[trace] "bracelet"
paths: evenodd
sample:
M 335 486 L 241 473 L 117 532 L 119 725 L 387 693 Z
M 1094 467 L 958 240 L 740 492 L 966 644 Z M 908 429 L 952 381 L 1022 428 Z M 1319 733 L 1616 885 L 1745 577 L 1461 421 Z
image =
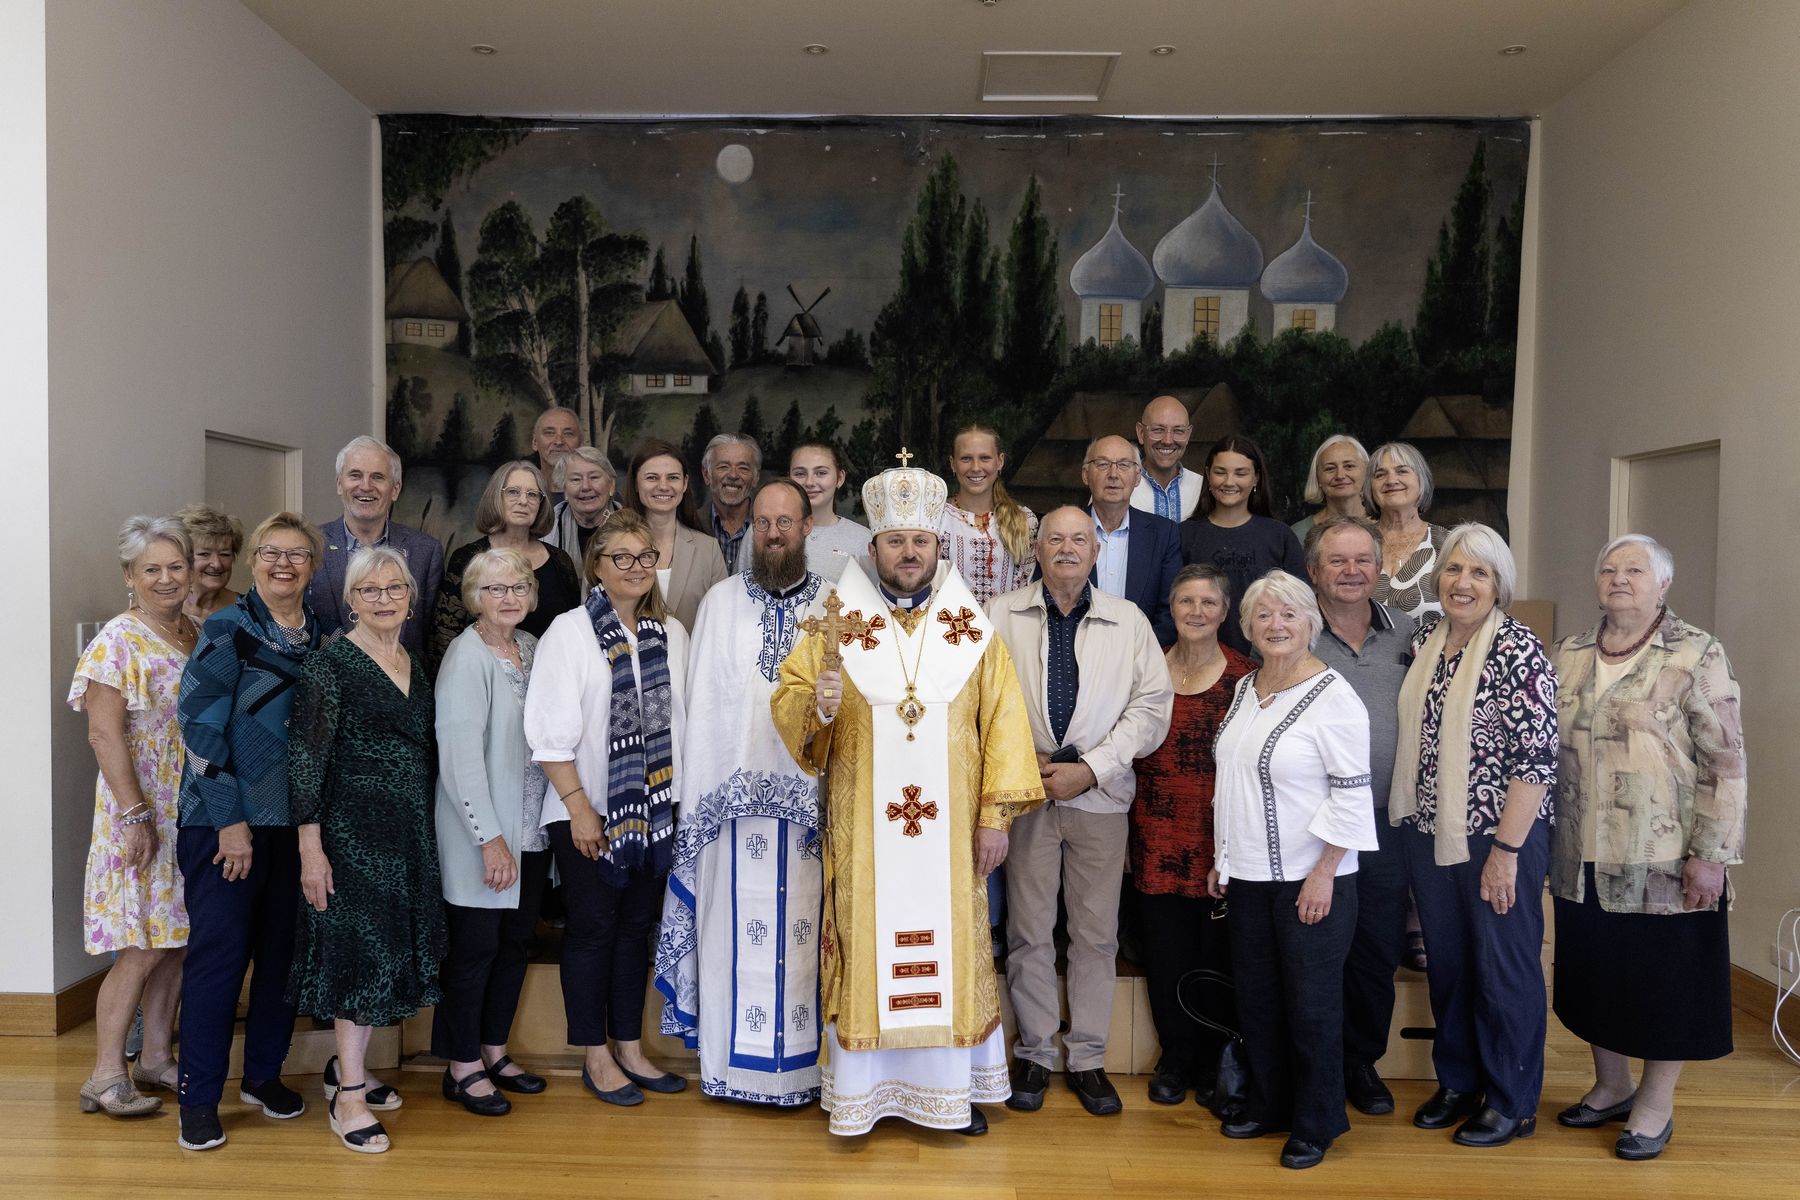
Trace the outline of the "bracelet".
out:
M 134 815 L 125 815 L 120 818 L 120 824 L 124 826 L 135 826 L 149 823 L 154 817 L 153 811 L 146 806 L 143 811 Z
M 560 794 L 558 798 L 566 805 L 570 797 L 585 793 L 585 787 L 578 787 L 569 792 Z
M 1491 839 L 1494 847 L 1514 855 L 1519 855 L 1522 851 L 1522 846 L 1516 846 L 1505 843 L 1496 835 Z

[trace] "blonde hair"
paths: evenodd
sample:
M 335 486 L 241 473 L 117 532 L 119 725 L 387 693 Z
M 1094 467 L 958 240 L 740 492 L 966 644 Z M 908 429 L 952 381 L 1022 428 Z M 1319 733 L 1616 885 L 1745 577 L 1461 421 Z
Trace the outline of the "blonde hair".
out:
M 529 460 L 519 459 L 502 464 L 492 475 L 477 502 L 474 519 L 477 529 L 485 535 L 492 535 L 505 529 L 507 523 L 502 511 L 502 498 L 506 482 L 512 474 L 521 471 L 529 474 L 539 495 L 537 511 L 529 530 L 531 538 L 542 538 L 550 529 L 553 522 L 553 513 L 548 486 L 540 469 Z
M 1312 457 L 1303 491 L 1303 501 L 1310 504 L 1324 504 L 1324 494 L 1318 478 L 1320 462 L 1327 450 L 1336 445 L 1342 444 L 1350 446 L 1356 453 L 1367 477 L 1370 461 L 1369 452 L 1357 438 L 1346 433 L 1335 433 L 1319 444 Z
M 419 601 L 417 584 L 412 575 L 406 555 L 390 545 L 363 546 L 351 556 L 347 564 L 341 598 L 345 610 L 352 608 L 351 596 L 373 574 L 385 567 L 396 569 L 410 590 L 409 605 Z
M 996 477 L 992 491 L 996 529 L 999 539 L 1015 563 L 1026 561 L 1032 553 L 1028 511 L 1010 496 L 1002 482 Z M 956 442 L 966 435 L 980 435 L 989 437 L 993 442 L 996 456 L 1004 456 L 1004 451 L 998 432 L 981 422 L 967 424 L 957 430 L 952 439 L 952 467 L 954 460 Z
M 524 554 L 514 548 L 489 548 L 476 554 L 465 567 L 461 588 L 461 595 L 465 608 L 472 613 L 480 614 L 480 589 L 499 573 L 512 572 L 529 585 L 527 612 L 534 611 L 538 601 L 538 583 L 534 572 Z
M 281 511 L 271 515 L 260 522 L 251 535 L 250 542 L 252 550 L 266 543 L 268 536 L 279 529 L 300 533 L 307 541 L 313 553 L 313 567 L 318 567 L 324 548 L 324 540 L 322 532 L 301 514 L 290 511 Z
M 629 509 L 620 509 L 612 512 L 603 520 L 590 539 L 582 564 L 584 578 L 591 584 L 598 585 L 598 569 L 601 558 L 609 552 L 607 548 L 618 536 L 633 535 L 639 537 L 647 547 L 655 548 L 655 538 L 645 517 Z M 659 576 L 653 570 L 649 590 L 638 605 L 638 615 L 666 622 L 670 613 L 661 590 Z
M 245 536 L 242 524 L 236 517 L 225 514 L 203 503 L 192 503 L 178 510 L 173 516 L 184 524 L 191 539 L 197 547 L 202 540 L 211 543 L 223 542 L 229 545 L 231 553 L 235 556 L 242 552 Z

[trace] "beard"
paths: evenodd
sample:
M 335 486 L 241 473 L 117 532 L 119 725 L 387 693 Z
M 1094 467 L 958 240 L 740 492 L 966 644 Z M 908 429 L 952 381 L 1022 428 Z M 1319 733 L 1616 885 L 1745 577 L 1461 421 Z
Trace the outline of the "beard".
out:
M 768 549 L 753 547 L 751 578 L 758 586 L 771 593 L 780 593 L 794 586 L 804 577 L 806 570 L 805 542 L 796 539 L 783 549 Z

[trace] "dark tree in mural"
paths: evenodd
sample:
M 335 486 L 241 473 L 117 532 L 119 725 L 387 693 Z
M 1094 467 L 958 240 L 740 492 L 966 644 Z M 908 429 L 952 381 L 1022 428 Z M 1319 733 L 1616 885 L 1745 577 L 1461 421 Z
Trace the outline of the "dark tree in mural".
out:
M 396 216 L 388 219 L 384 226 L 384 258 L 387 271 L 391 273 L 399 264 L 412 260 L 428 244 L 439 227 L 433 222 L 409 216 Z
M 492 430 L 485 459 L 487 465 L 496 467 L 503 463 L 513 459 L 518 456 L 518 438 L 517 425 L 511 409 L 507 408 L 501 413 Z
M 476 352 L 503 377 L 526 390 L 544 407 L 561 404 L 552 377 L 552 361 L 556 354 L 552 333 L 541 314 L 542 305 L 557 292 L 539 258 L 539 243 L 532 221 L 518 201 L 509 201 L 489 213 L 481 223 L 476 258 L 469 271 L 470 308 L 477 325 Z
M 827 365 L 863 370 L 869 369 L 870 361 L 866 344 L 860 332 L 850 327 L 834 342 L 827 349 L 825 359 Z
M 401 376 L 394 384 L 385 408 L 386 441 L 404 463 L 418 458 L 420 451 L 417 429 L 411 409 L 413 383 L 410 377 Z
M 689 488 L 698 488 L 701 476 L 702 458 L 707 444 L 721 432 L 711 404 L 703 402 L 697 410 L 693 425 L 682 445 L 684 464 L 690 477 Z
M 772 446 L 765 448 L 765 468 L 779 473 L 784 472 L 794 446 L 801 440 L 803 429 L 799 403 L 796 399 L 789 406 L 775 435 Z
M 676 285 L 667 267 L 664 248 L 659 245 L 655 252 L 648 281 L 645 290 L 645 299 L 650 302 L 676 298 Z
M 677 302 L 697 338 L 706 349 L 716 371 L 723 373 L 727 365 L 723 346 L 718 336 L 711 328 L 710 302 L 704 281 L 697 235 L 690 237 L 690 247 L 683 278 L 677 290 Z
M 1490 343 L 1512 346 L 1517 334 L 1520 281 L 1522 266 L 1522 236 L 1524 220 L 1524 190 L 1521 186 L 1509 215 L 1501 217 L 1495 232 L 1492 260 L 1492 284 L 1490 288 L 1487 322 L 1487 336 Z
M 460 254 L 457 243 L 452 213 L 447 208 L 443 220 L 439 228 L 435 264 L 447 285 L 458 300 L 466 302 L 463 273 Z M 459 329 L 456 350 L 466 357 L 471 351 L 472 335 L 468 322 L 463 322 Z
M 1055 234 L 1044 212 L 1038 180 L 1032 176 L 1010 234 L 1006 267 L 1007 311 L 1001 360 L 1002 380 L 1013 399 L 1041 398 L 1061 359 L 1065 335 L 1059 303 L 1058 257 Z
M 437 443 L 435 458 L 442 463 L 466 463 L 477 459 L 467 397 L 458 393 L 446 418 Z
M 768 345 L 769 308 L 766 294 L 758 291 L 750 320 L 748 340 L 749 354 L 746 361 L 751 364 L 759 364 L 768 361 L 771 356 Z
M 752 392 L 747 402 L 739 421 L 738 433 L 754 441 L 760 446 L 765 443 L 768 433 L 761 411 L 759 396 Z M 704 450 L 704 442 L 700 446 Z
M 1478 142 L 1471 164 L 1454 201 L 1449 219 L 1440 226 L 1437 251 L 1427 267 L 1426 279 L 1414 331 L 1415 347 L 1428 369 L 1437 369 L 1485 343 L 1487 332 L 1490 250 L 1488 208 L 1491 188 L 1485 170 L 1485 141 Z
M 752 362 L 751 343 L 750 303 L 746 289 L 740 285 L 734 294 L 729 321 L 729 366 L 733 369 L 749 366 Z

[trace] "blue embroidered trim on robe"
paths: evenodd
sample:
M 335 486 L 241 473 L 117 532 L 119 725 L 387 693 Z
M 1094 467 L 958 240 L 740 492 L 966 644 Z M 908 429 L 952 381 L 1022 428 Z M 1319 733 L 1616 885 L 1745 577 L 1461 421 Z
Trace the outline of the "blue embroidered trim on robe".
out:
M 758 671 L 770 683 L 776 682 L 781 664 L 791 651 L 797 638 L 798 614 L 811 604 L 824 584 L 824 578 L 809 572 L 795 590 L 781 597 L 776 597 L 755 583 L 750 573 L 746 571 L 740 574 L 748 595 L 758 603 L 761 634 L 761 646 L 758 657 Z

